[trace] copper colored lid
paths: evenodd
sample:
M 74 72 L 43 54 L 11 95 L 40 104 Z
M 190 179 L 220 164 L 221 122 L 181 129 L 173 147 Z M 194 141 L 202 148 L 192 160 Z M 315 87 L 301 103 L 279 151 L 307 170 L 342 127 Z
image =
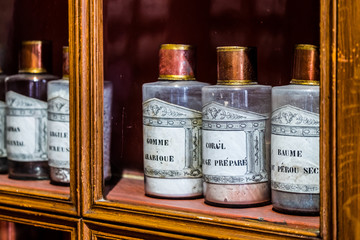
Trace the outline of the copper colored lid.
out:
M 194 49 L 191 45 L 175 44 L 162 44 L 159 53 L 159 80 L 195 80 L 195 53 Z
M 239 85 L 253 83 L 257 81 L 257 51 L 255 47 L 226 46 L 221 47 L 217 47 L 217 69 L 218 79 L 217 84 L 224 85 Z
M 65 79 L 69 79 L 69 48 L 68 46 L 64 46 L 63 49 L 63 62 L 62 69 L 63 77 L 61 78 Z
M 46 73 L 50 69 L 51 65 L 51 46 L 50 42 L 42 41 L 24 41 L 21 45 L 20 53 L 19 66 L 19 73 Z
M 320 66 L 319 57 L 319 49 L 316 45 L 303 44 L 299 44 L 295 46 L 294 56 L 293 69 L 293 73 L 291 83 L 294 84 L 317 85 L 319 85 L 319 64 Z

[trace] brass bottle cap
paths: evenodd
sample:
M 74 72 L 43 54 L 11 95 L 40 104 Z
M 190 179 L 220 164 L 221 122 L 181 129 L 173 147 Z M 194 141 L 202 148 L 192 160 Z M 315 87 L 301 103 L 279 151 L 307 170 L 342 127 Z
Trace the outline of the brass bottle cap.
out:
M 19 73 L 46 73 L 51 67 L 51 46 L 50 42 L 42 41 L 23 41 L 21 45 L 20 53 L 19 66 Z
M 63 57 L 62 72 L 63 76 L 61 77 L 64 79 L 69 79 L 69 48 L 68 46 L 64 46 L 63 49 Z
M 320 63 L 319 56 L 319 49 L 317 46 L 308 44 L 299 44 L 295 46 L 294 56 L 293 69 L 292 79 L 290 83 L 292 84 L 315 85 L 319 85 L 320 72 L 319 67 Z
M 191 45 L 175 44 L 164 44 L 160 46 L 159 57 L 159 80 L 195 80 L 195 53 L 194 49 Z
M 217 84 L 222 85 L 237 85 L 252 84 L 257 82 L 257 49 L 254 47 L 228 46 L 224 46 L 220 47 L 217 47 Z

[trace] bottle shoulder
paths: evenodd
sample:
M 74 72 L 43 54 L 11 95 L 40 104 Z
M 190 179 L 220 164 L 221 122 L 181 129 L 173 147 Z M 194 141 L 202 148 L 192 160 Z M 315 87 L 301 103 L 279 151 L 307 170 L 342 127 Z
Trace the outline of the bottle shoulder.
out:
M 277 86 L 272 88 L 273 93 L 275 93 L 280 92 L 278 93 L 285 92 L 319 92 L 320 88 L 318 85 L 301 85 L 289 84 L 291 85 Z
M 213 85 L 205 86 L 203 89 L 203 91 L 235 91 L 252 90 L 257 91 L 255 90 L 271 91 L 272 87 L 269 85 L 252 84 L 248 84 L 246 85 Z
M 196 87 L 202 87 L 210 85 L 207 83 L 202 82 L 198 81 L 191 81 L 185 80 L 183 81 L 159 81 L 148 83 L 143 84 L 143 88 L 150 88 L 154 87 L 159 88 L 177 88 Z
M 47 81 L 55 80 L 59 80 L 59 77 L 49 74 L 40 74 L 24 73 L 20 73 L 18 74 L 12 75 L 5 78 L 5 82 L 9 82 L 24 81 L 31 81 L 33 82 L 46 80 Z

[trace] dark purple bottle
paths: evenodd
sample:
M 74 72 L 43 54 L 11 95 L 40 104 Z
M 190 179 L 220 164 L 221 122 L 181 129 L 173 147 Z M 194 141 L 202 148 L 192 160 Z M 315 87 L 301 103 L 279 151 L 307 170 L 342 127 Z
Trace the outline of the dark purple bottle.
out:
M 49 179 L 49 171 L 47 151 L 47 83 L 50 80 L 59 79 L 57 77 L 46 73 L 51 65 L 51 46 L 49 42 L 37 41 L 23 41 L 20 50 L 19 74 L 8 77 L 5 80 L 7 110 L 6 115 L 6 140 L 9 170 L 9 177 L 15 179 L 34 180 Z

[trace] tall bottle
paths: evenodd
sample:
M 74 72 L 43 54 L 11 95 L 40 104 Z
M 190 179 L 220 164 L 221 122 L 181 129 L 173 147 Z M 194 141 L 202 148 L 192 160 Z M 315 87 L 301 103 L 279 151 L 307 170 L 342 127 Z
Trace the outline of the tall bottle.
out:
M 272 91 L 272 105 L 273 111 L 272 115 L 271 154 L 272 159 L 271 168 L 272 182 L 271 180 L 272 196 L 272 200 L 274 209 L 282 212 L 298 214 L 318 214 L 319 210 L 319 134 L 320 130 L 319 125 L 319 52 L 317 46 L 300 44 L 295 47 L 293 70 L 293 78 L 290 85 L 277 87 L 274 87 Z
M 19 74 L 14 75 L 6 78 L 5 82 L 7 111 L 6 116 L 6 138 L 9 167 L 9 177 L 16 179 L 48 179 L 49 175 L 47 151 L 47 81 L 58 78 L 48 74 L 48 70 L 51 65 L 51 46 L 49 42 L 37 41 L 26 41 L 21 43 L 19 67 Z
M 190 198 L 202 196 L 201 148 L 201 88 L 208 84 L 195 81 L 195 53 L 193 47 L 189 45 L 171 44 L 165 44 L 160 47 L 159 81 L 152 83 L 143 84 L 143 126 L 145 193 L 149 196 L 169 198 Z
M 202 88 L 203 118 L 203 140 L 202 144 L 203 156 L 204 191 L 205 203 L 222 206 L 246 206 L 263 204 L 270 201 L 270 189 L 268 172 L 270 143 L 269 118 L 271 111 L 271 86 L 257 85 L 257 52 L 255 47 L 226 46 L 217 48 L 218 68 L 218 78 L 217 85 Z
M 69 75 L 69 47 L 63 47 L 63 74 L 62 79 L 48 82 L 48 89 L 47 97 L 48 105 L 48 149 L 48 156 L 49 162 L 51 183 L 59 185 L 68 185 L 70 182 L 70 150 L 69 139 L 70 135 L 69 128 Z
M 6 151 L 6 142 L 5 135 L 6 137 L 5 131 L 6 121 L 6 117 L 5 113 L 6 113 L 5 92 L 5 79 L 6 75 L 2 73 L 1 65 L 0 68 L 0 174 L 4 174 L 8 172 L 7 154 Z

